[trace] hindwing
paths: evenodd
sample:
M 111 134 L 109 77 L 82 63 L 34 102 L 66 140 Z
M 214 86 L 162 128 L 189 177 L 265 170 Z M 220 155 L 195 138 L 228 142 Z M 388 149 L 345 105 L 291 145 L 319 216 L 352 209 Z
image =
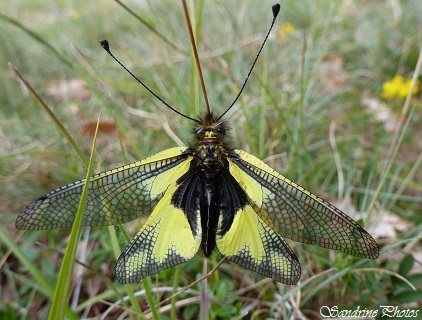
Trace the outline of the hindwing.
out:
M 288 284 L 295 284 L 299 281 L 301 272 L 300 264 L 295 254 L 280 235 L 266 224 L 249 204 L 235 212 L 234 218 L 227 232 L 223 233 L 223 215 L 220 216 L 219 227 L 217 233 L 216 244 L 219 251 L 229 260 L 247 269 L 251 270 L 280 282 Z
M 339 250 L 351 255 L 372 259 L 376 259 L 379 255 L 378 246 L 370 234 L 344 213 L 329 203 L 306 190 L 278 173 L 256 157 L 241 150 L 235 150 L 229 158 L 229 166 L 230 172 L 244 190 L 249 198 L 252 205 L 262 221 L 280 234 L 287 238 L 304 243 L 317 245 L 325 248 Z
M 172 202 L 172 198 L 177 188 L 176 183 L 172 183 L 169 187 L 162 198 L 144 224 L 139 232 L 123 252 L 117 261 L 116 270 L 116 278 L 121 283 L 125 283 L 138 282 L 143 278 L 160 271 L 185 262 L 191 259 L 198 252 L 201 242 L 202 234 L 199 211 L 196 212 L 195 223 L 190 223 L 182 209 L 175 207 Z
M 190 161 L 189 154 L 182 153 L 188 149 L 184 147 L 178 147 L 165 150 L 143 160 L 92 176 L 89 182 L 86 209 L 83 221 L 83 226 L 99 226 L 114 225 L 127 222 L 145 214 L 149 214 L 171 184 L 175 182 L 185 171 Z M 16 227 L 20 229 L 35 230 L 72 227 L 74 219 L 80 200 L 85 179 L 83 179 L 54 190 L 36 200 L 27 206 L 18 216 L 16 222 Z

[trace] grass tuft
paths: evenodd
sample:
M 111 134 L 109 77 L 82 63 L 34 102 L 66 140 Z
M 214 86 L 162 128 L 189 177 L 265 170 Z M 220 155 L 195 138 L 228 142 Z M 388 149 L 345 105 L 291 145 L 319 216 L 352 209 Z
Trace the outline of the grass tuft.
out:
M 44 2 L 17 0 L 4 4 L 0 18 L 0 72 L 0 181 L 2 188 L 0 195 L 0 284 L 0 319 L 47 318 L 53 303 L 70 318 L 168 317 L 189 319 L 199 316 L 201 296 L 202 258 L 198 257 L 178 268 L 166 270 L 140 284 L 122 285 L 114 282 L 113 268 L 122 248 L 139 229 L 142 221 L 135 221 L 124 226 L 93 229 L 86 236 L 85 264 L 77 262 L 84 271 L 80 287 L 69 286 L 69 279 L 59 281 L 61 254 L 68 245 L 76 248 L 76 238 L 69 239 L 69 230 L 26 232 L 21 236 L 14 227 L 15 216 L 30 201 L 57 187 L 79 179 L 86 173 L 90 153 L 94 172 L 107 170 L 191 140 L 191 123 L 175 115 L 136 83 L 105 54 L 97 41 L 108 38 L 117 57 L 160 96 L 180 112 L 192 117 L 205 112 L 181 4 L 173 1 L 145 2 L 98 1 Z M 422 190 L 421 118 L 420 35 L 421 1 L 359 2 L 353 1 L 283 1 L 280 16 L 242 96 L 228 115 L 232 146 L 252 152 L 287 177 L 338 206 L 365 226 L 379 241 L 382 254 L 377 261 L 360 260 L 340 253 L 290 242 L 302 264 L 302 281 L 296 286 L 283 286 L 225 262 L 207 278 L 209 318 L 318 318 L 321 306 L 338 306 L 339 310 L 363 308 L 379 310 L 380 305 L 395 305 L 403 309 L 421 308 L 422 274 L 420 270 Z M 188 2 L 211 109 L 220 114 L 232 102 L 244 79 L 270 22 L 272 1 L 259 2 L 247 0 L 220 3 Z M 39 95 L 36 100 L 7 65 L 9 61 L 16 66 Z M 413 79 L 416 86 L 412 90 L 407 80 L 400 89 L 386 95 L 384 87 L 394 79 Z M 90 150 L 99 113 L 103 119 L 94 154 Z M 70 289 L 54 299 L 54 288 L 59 282 Z M 208 259 L 209 269 L 213 269 L 221 258 L 217 256 Z M 73 309 L 65 307 L 68 297 Z M 405 96 L 403 89 L 414 94 Z

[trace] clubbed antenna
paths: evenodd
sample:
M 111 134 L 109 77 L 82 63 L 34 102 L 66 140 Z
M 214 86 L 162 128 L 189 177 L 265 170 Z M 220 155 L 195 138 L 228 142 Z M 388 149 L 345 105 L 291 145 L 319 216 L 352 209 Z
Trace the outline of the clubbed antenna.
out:
M 101 45 L 108 54 L 122 67 L 136 80 L 146 89 L 161 102 L 170 109 L 176 113 L 188 119 L 197 122 L 199 121 L 186 115 L 178 111 L 171 106 L 155 93 L 147 86 L 137 77 L 127 68 L 112 54 L 110 50 L 108 41 L 106 40 L 101 40 L 100 43 Z
M 276 19 L 280 11 L 280 4 L 276 4 L 272 6 L 273 18 L 271 25 L 262 44 L 254 61 L 244 82 L 239 92 L 236 97 L 232 103 L 227 109 L 217 120 L 217 121 L 221 119 L 233 106 L 236 103 L 245 87 L 248 80 L 256 63 L 261 52 L 265 44 L 274 25 Z

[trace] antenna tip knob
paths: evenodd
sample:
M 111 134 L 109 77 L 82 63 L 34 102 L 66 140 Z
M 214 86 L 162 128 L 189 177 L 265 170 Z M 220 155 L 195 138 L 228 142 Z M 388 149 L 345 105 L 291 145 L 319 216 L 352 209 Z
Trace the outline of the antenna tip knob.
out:
M 276 18 L 280 11 L 280 4 L 278 3 L 274 4 L 272 7 L 273 17 Z
M 108 52 L 110 51 L 109 49 L 109 45 L 108 41 L 104 39 L 105 40 L 100 40 L 100 43 L 103 48 Z

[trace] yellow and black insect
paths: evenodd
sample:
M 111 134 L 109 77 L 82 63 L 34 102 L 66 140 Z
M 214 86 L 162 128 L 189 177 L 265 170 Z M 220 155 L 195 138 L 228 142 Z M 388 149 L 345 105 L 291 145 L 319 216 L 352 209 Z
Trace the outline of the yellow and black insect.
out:
M 301 271 L 298 259 L 283 237 L 300 242 L 342 251 L 348 254 L 369 259 L 377 259 L 379 253 L 377 244 L 370 234 L 344 213 L 329 203 L 284 177 L 254 156 L 244 151 L 231 148 L 226 143 L 227 124 L 221 118 L 236 102 L 248 79 L 250 72 L 239 94 L 229 108 L 221 116 L 208 112 L 199 119 L 190 118 L 175 110 L 154 93 L 157 98 L 171 109 L 196 123 L 193 134 L 195 138 L 193 146 L 171 148 L 140 161 L 93 176 L 90 181 L 85 215 L 83 221 L 84 226 L 101 226 L 121 224 L 149 214 L 148 218 L 139 232 L 119 257 L 116 268 L 117 281 L 124 283 L 136 282 L 159 271 L 188 261 L 201 249 L 206 257 L 210 256 L 215 248 L 229 260 L 245 268 L 287 284 L 296 284 L 299 280 Z M 18 216 L 16 223 L 18 229 L 36 230 L 71 227 L 77 210 L 85 180 L 80 180 L 52 191 L 28 205 Z M 280 8 L 274 5 L 272 24 L 252 66 L 252 70 L 270 32 Z M 114 59 L 105 40 L 100 43 Z

